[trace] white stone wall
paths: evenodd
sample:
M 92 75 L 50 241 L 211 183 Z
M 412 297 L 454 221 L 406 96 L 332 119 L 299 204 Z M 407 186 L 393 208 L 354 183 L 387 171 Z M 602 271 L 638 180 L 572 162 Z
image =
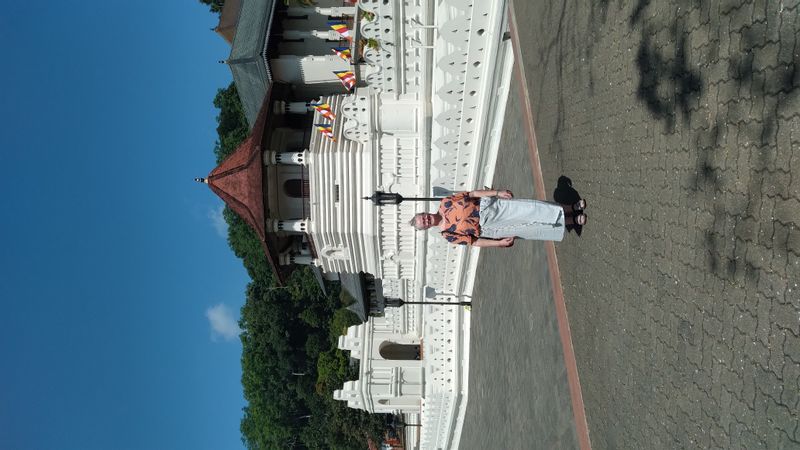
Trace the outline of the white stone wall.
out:
M 339 348 L 350 352 L 350 356 L 360 360 L 360 375 L 358 379 L 346 382 L 342 388 L 334 392 L 334 399 L 348 402 L 348 406 L 374 413 L 419 413 L 421 409 L 422 397 L 424 386 L 424 374 L 423 363 L 418 360 L 406 360 L 388 359 L 381 354 L 381 348 L 387 344 L 398 344 L 416 346 L 420 345 L 420 338 L 416 333 L 410 332 L 391 317 L 370 317 L 367 323 L 350 327 L 346 335 L 339 338 Z M 395 313 L 403 311 L 399 308 Z
M 363 69 L 367 86 L 343 102 L 346 118 L 343 134 L 364 146 L 373 156 L 374 189 L 410 196 L 430 196 L 434 186 L 456 191 L 477 189 L 491 182 L 511 68 L 510 44 L 501 42 L 505 26 L 505 1 L 443 0 L 435 2 L 423 0 L 368 0 L 359 2 L 358 7 L 374 13 L 377 20 L 359 25 L 362 36 L 377 39 L 381 49 L 366 51 L 367 68 Z M 425 449 L 457 448 L 466 407 L 469 354 L 469 313 L 460 307 L 427 305 L 423 307 L 409 305 L 387 313 L 386 317 L 358 326 L 362 335 L 373 333 L 372 346 L 377 345 L 376 332 L 402 331 L 418 336 L 423 346 L 422 373 L 424 383 L 419 412 L 419 447 Z M 436 290 L 432 302 L 470 299 L 479 250 L 450 245 L 433 232 L 418 233 L 403 224 L 416 212 L 435 209 L 435 204 L 405 203 L 397 207 L 382 207 L 375 213 L 376 275 L 383 279 L 384 295 L 411 300 L 425 299 L 425 287 Z M 345 386 L 347 393 L 362 392 L 362 403 L 379 388 L 378 379 L 371 378 L 376 366 L 382 363 L 362 352 L 362 378 Z M 394 410 L 417 413 L 404 407 Z

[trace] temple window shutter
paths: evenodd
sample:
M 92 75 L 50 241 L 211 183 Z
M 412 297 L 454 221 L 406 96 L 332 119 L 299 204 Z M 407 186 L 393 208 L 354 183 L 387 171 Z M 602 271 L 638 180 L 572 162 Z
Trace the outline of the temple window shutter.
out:
M 309 180 L 294 179 L 290 179 L 285 181 L 283 187 L 285 192 L 288 197 L 295 198 L 310 198 Z

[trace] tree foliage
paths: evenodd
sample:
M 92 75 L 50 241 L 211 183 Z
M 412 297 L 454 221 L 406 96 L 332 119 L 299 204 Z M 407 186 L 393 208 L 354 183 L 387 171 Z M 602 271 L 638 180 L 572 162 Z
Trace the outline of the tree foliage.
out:
M 217 131 L 219 138 L 215 145 L 214 151 L 218 164 L 234 151 L 238 146 L 249 134 L 249 129 L 240 99 L 233 82 L 227 88 L 219 89 L 214 99 L 214 106 L 220 110 L 217 120 Z
M 215 13 L 219 13 L 222 9 L 223 6 L 225 2 L 225 0 L 198 0 L 203 4 L 209 6 L 210 11 Z
M 257 234 L 237 215 L 226 207 L 224 217 L 229 226 L 228 243 L 237 257 L 241 258 L 251 280 L 246 289 L 245 305 L 241 308 L 242 378 L 243 395 L 247 402 L 240 425 L 243 443 L 249 449 L 296 448 L 321 449 L 346 449 L 365 448 L 367 436 L 377 440 L 382 433 L 384 417 L 349 408 L 344 402 L 334 400 L 332 394 L 344 381 L 357 377 L 357 366 L 350 363 L 348 356 L 336 347 L 338 338 L 351 325 L 358 323 L 358 318 L 344 307 L 353 300 L 341 293 L 338 284 L 328 285 L 326 294 L 321 290 L 312 272 L 307 268 L 295 270 L 284 287 L 277 286 Z M 214 149 L 218 162 L 229 156 L 250 133 L 235 87 L 231 85 L 217 93 L 213 104 L 221 110 L 217 118 L 219 139 Z
M 286 288 L 251 280 L 246 291 L 246 302 L 241 311 L 242 381 L 244 396 L 248 403 L 241 424 L 242 440 L 248 449 L 286 448 L 291 441 L 296 446 L 312 449 L 336 448 L 341 449 L 364 448 L 367 437 L 378 438 L 383 430 L 384 417 L 348 408 L 345 403 L 333 399 L 332 393 L 347 380 L 357 377 L 357 366 L 350 364 L 348 356 L 334 345 L 347 326 L 358 323 L 357 316 L 342 307 L 338 286 L 330 285 L 327 295 L 318 288 L 308 268 L 296 271 L 299 275 L 291 277 Z M 320 323 L 309 324 L 307 319 L 310 310 Z

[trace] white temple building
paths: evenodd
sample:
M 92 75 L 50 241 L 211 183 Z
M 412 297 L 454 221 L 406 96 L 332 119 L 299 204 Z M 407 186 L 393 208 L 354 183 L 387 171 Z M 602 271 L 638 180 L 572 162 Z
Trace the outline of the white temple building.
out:
M 325 278 L 356 277 L 363 282 L 363 323 L 349 328 L 338 345 L 359 361 L 360 376 L 335 392 L 335 398 L 367 412 L 405 414 L 405 422 L 421 425 L 406 428 L 406 448 L 457 449 L 468 398 L 470 312 L 462 306 L 409 304 L 399 307 L 385 306 L 384 299 L 398 298 L 408 302 L 456 302 L 470 299 L 480 249 L 451 245 L 434 233 L 418 232 L 406 224 L 415 213 L 437 208 L 437 202 L 405 202 L 380 207 L 365 199 L 376 191 L 398 193 L 407 198 L 439 196 L 443 192 L 469 190 L 491 186 L 513 62 L 510 40 L 505 40 L 507 14 L 505 0 L 359 0 L 355 6 L 342 6 L 341 1 L 320 0 L 313 6 L 285 6 L 282 0 L 243 0 L 231 2 L 239 12 L 228 61 L 252 131 L 251 137 L 204 181 L 255 229 L 280 281 L 298 264 L 309 264 L 319 269 Z M 349 94 L 333 71 L 353 71 L 358 83 Z M 308 105 L 312 100 L 327 103 L 336 117 L 331 121 Z M 350 42 L 328 26 L 330 20 L 342 20 L 350 29 Z M 349 62 L 332 53 L 331 47 L 349 46 L 353 57 Z M 331 123 L 334 141 L 315 130 L 318 123 Z M 233 5 L 223 12 L 229 34 Z

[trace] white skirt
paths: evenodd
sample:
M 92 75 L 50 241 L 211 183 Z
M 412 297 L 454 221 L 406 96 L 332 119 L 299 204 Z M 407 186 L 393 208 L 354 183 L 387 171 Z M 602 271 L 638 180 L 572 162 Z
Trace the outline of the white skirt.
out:
M 514 237 L 531 240 L 539 240 L 562 241 L 565 232 L 564 211 L 560 205 L 548 202 L 526 199 L 502 199 L 495 197 L 482 197 L 480 203 L 480 217 L 481 237 L 497 239 L 508 237 Z

